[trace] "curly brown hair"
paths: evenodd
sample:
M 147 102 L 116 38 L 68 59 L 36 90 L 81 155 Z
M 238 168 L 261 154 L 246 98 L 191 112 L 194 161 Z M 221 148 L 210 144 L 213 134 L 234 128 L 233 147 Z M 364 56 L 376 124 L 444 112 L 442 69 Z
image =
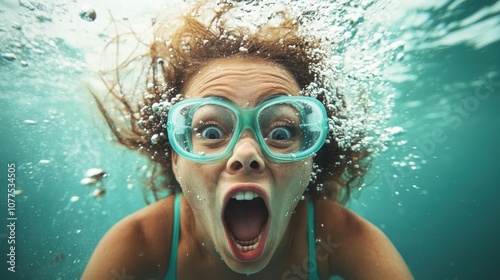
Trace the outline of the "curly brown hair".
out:
M 192 7 L 190 11 L 176 18 L 163 22 L 156 22 L 153 42 L 148 44 L 149 50 L 146 54 L 128 60 L 111 71 L 100 73 L 108 91 L 107 99 L 91 91 L 101 112 L 119 143 L 146 156 L 151 162 L 151 176 L 145 176 L 145 201 L 149 203 L 147 197 L 151 192 L 157 201 L 160 191 L 181 192 L 180 188 L 173 175 L 171 161 L 171 148 L 165 129 L 169 105 L 181 100 L 184 86 L 199 69 L 214 59 L 234 56 L 258 58 L 275 62 L 281 64 L 294 76 L 306 95 L 315 97 L 325 105 L 330 122 L 329 135 L 326 142 L 314 158 L 312 179 L 307 190 L 314 199 L 326 198 L 345 203 L 350 197 L 351 191 L 362 184 L 364 176 L 370 165 L 370 153 L 365 147 L 358 150 L 339 146 L 339 137 L 334 128 L 340 120 L 348 118 L 343 111 L 346 105 L 340 91 L 335 88 L 333 78 L 322 73 L 325 52 L 321 52 L 321 42 L 309 34 L 300 34 L 301 17 L 292 17 L 283 11 L 274 14 L 275 23 L 258 25 L 253 30 L 243 25 L 239 27 L 231 13 L 238 5 L 228 2 L 208 7 L 201 4 Z M 126 88 L 122 83 L 126 75 L 123 69 L 139 62 L 148 65 L 140 71 L 144 79 L 141 90 Z M 364 135 L 349 138 L 350 148 L 360 142 Z

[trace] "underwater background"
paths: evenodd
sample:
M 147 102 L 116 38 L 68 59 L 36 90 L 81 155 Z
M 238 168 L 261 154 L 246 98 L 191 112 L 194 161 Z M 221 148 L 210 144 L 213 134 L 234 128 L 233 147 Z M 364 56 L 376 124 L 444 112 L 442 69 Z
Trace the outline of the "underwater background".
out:
M 366 16 L 377 16 L 391 32 L 390 39 L 396 43 L 398 66 L 393 66 L 387 74 L 396 92 L 387 125 L 394 131 L 386 150 L 377 157 L 363 187 L 347 206 L 383 230 L 402 254 L 416 279 L 500 279 L 500 205 L 499 161 L 500 155 L 500 1 L 422 0 L 409 3 L 402 1 L 330 1 L 347 6 L 352 2 L 382 7 Z M 146 160 L 115 144 L 88 90 L 89 76 L 96 76 L 95 66 L 107 41 L 116 33 L 111 19 L 118 19 L 135 28 L 150 24 L 155 12 L 174 7 L 180 1 L 72 1 L 0 0 L 0 279 L 79 279 L 92 252 L 103 234 L 120 219 L 145 206 L 141 184 L 141 174 L 145 172 Z M 86 186 L 80 182 L 90 168 L 102 168 L 109 176 L 101 180 L 106 192 L 102 197 L 95 197 L 96 186 Z M 9 271 L 10 247 L 15 239 L 15 272 Z M 127 279 L 126 268 L 116 272 L 116 279 Z M 16 195 L 14 201 L 8 201 L 8 191 Z

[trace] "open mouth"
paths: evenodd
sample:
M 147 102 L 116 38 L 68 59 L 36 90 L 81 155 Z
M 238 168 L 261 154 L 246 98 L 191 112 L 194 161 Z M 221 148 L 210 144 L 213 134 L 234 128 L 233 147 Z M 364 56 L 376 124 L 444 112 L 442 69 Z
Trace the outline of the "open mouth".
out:
M 232 195 L 225 207 L 223 215 L 223 221 L 230 246 L 234 256 L 243 261 L 249 261 L 258 258 L 262 253 L 267 235 L 269 216 L 269 212 L 265 202 L 261 195 L 251 190 L 239 191 Z

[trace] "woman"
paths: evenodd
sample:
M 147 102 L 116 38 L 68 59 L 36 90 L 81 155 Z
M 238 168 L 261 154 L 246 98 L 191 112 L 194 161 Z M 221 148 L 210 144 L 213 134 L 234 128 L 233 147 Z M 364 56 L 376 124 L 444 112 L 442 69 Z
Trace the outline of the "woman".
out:
M 127 217 L 114 226 L 102 239 L 89 262 L 82 279 L 108 279 L 120 275 L 131 276 L 135 279 L 328 279 L 336 274 L 346 279 L 412 279 L 411 275 L 401 256 L 381 231 L 340 204 L 349 198 L 350 189 L 357 187 L 369 164 L 369 152 L 365 149 L 345 149 L 340 143 L 341 134 L 336 123 L 346 119 L 342 97 L 333 87 L 324 71 L 322 43 L 300 32 L 300 21 L 289 16 L 284 12 L 276 13 L 269 23 L 250 26 L 238 17 L 244 9 L 230 2 L 198 4 L 178 21 L 159 22 L 148 56 L 151 60 L 146 87 L 147 92 L 139 100 L 116 86 L 107 86 L 118 105 L 113 109 L 122 111 L 129 123 L 124 124 L 96 97 L 99 105 L 111 128 L 121 143 L 148 156 L 156 166 L 156 171 L 148 186 L 155 194 L 164 188 L 175 194 L 168 196 Z M 351 145 L 357 144 L 364 135 L 349 139 Z

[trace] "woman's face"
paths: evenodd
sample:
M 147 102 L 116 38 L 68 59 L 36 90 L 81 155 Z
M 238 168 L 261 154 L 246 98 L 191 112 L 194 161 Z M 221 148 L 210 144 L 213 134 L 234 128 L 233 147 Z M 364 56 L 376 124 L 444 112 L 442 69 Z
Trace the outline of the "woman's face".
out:
M 256 273 L 268 264 L 286 232 L 291 215 L 309 182 L 312 169 L 312 158 L 290 163 L 274 163 L 267 160 L 252 131 L 244 131 L 235 146 L 231 156 L 216 163 L 203 164 L 186 159 L 174 153 L 172 158 L 175 175 L 183 190 L 184 195 L 194 212 L 197 239 L 202 242 L 213 245 L 231 269 L 239 273 Z M 185 87 L 184 96 L 188 99 L 208 97 L 222 97 L 242 108 L 252 108 L 274 95 L 299 95 L 300 88 L 293 76 L 279 64 L 258 59 L 233 57 L 213 60 L 192 77 Z

